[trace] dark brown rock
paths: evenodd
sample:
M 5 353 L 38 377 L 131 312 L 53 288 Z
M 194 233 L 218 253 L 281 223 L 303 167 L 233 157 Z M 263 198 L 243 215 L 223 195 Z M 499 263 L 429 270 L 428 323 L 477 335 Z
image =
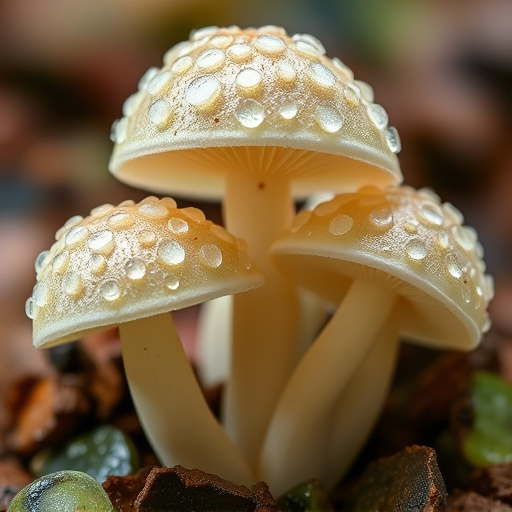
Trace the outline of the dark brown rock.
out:
M 249 488 L 231 483 L 218 477 L 196 469 L 189 470 L 179 466 L 171 468 L 154 468 L 149 475 L 143 489 L 135 502 L 136 512 L 157 512 L 161 511 L 186 512 L 193 510 L 197 512 L 224 512 L 234 510 L 238 512 L 270 512 L 275 510 L 275 503 L 266 484 L 260 482 Z
M 411 446 L 392 456 L 380 459 L 370 464 L 360 477 L 356 484 L 353 495 L 346 508 L 346 512 L 443 512 L 446 502 L 446 491 L 444 482 L 438 468 L 435 451 L 431 448 L 416 446 Z
M 497 465 L 479 469 L 473 472 L 468 479 L 468 487 L 472 490 L 482 495 L 494 500 L 498 500 L 512 507 L 512 463 L 505 463 Z
M 135 505 L 135 500 L 144 487 L 146 479 L 152 468 L 146 468 L 133 475 L 123 476 L 109 476 L 103 484 L 103 487 L 110 499 L 116 511 L 117 512 L 137 512 Z

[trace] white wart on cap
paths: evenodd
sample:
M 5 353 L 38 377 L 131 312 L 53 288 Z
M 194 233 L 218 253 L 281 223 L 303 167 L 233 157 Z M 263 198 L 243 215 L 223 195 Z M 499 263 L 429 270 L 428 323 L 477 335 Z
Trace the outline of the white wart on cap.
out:
M 205 219 L 203 213 L 195 208 L 177 208 L 173 199 L 149 197 L 137 204 L 132 201 L 126 201 L 117 206 L 105 205 L 94 209 L 87 218 L 74 217 L 55 234 L 57 240 L 50 250 L 42 253 L 36 260 L 37 283 L 26 305 L 27 315 L 33 319 L 33 342 L 38 347 L 47 347 L 78 338 L 90 331 L 193 305 L 215 297 L 249 289 L 261 284 L 261 279 L 251 265 L 244 243 L 234 237 L 221 227 Z
M 181 193 L 206 197 L 222 197 L 224 170 L 244 168 L 240 163 L 252 158 L 239 148 L 261 146 L 319 152 L 310 161 L 301 163 L 302 153 L 266 154 L 267 167 L 274 172 L 296 169 L 297 178 L 293 186 L 294 195 L 306 196 L 318 190 L 341 190 L 370 183 L 387 184 L 401 182 L 401 175 L 396 154 L 401 148 L 397 131 L 388 125 L 388 116 L 384 108 L 375 102 L 370 85 L 355 79 L 351 70 L 337 58 L 328 58 L 321 43 L 311 35 L 297 34 L 290 38 L 281 27 L 267 26 L 256 29 L 207 27 L 192 33 L 189 41 L 182 42 L 167 52 L 162 68 L 150 68 L 140 81 L 138 91 L 127 99 L 123 108 L 123 117 L 114 124 L 112 135 L 116 144 L 109 167 L 118 179 L 142 188 L 176 194 Z M 228 148 L 237 155 L 230 156 L 219 148 Z M 251 166 L 259 165 L 261 159 L 255 158 Z M 339 166 L 339 157 L 347 160 Z

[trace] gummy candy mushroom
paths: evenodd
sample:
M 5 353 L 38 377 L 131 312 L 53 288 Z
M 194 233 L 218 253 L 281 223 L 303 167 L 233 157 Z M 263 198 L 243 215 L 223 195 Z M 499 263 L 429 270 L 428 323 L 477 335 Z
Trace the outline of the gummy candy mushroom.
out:
M 88 217 L 74 216 L 56 234 L 56 242 L 49 251 L 42 252 L 36 261 L 37 283 L 26 305 L 27 313 L 33 320 L 33 340 L 36 347 L 46 348 L 77 339 L 93 331 L 119 326 L 123 358 L 130 390 L 143 427 L 158 456 L 165 465 L 181 464 L 187 467 L 198 467 L 243 484 L 254 483 L 248 463 L 228 438 L 208 407 L 181 344 L 169 311 L 185 308 L 219 296 L 241 292 L 262 284 L 262 278 L 251 266 L 245 244 L 227 232 L 224 228 L 205 219 L 203 212 L 192 207 L 177 209 L 174 199 L 149 197 L 137 204 L 129 200 L 117 206 L 104 205 L 94 209 Z
M 473 229 L 462 225 L 463 217 L 451 204 L 442 204 L 434 193 L 403 186 L 384 189 L 365 187 L 354 193 L 341 194 L 315 208 L 298 214 L 291 230 L 273 244 L 273 255 L 279 266 L 298 283 L 339 307 L 300 362 L 285 388 L 272 419 L 262 455 L 260 477 L 269 482 L 272 491 L 279 493 L 299 481 L 314 476 L 333 486 L 363 443 L 382 404 L 375 404 L 374 394 L 383 398 L 393 371 L 394 356 L 400 335 L 411 341 L 433 347 L 468 350 L 476 346 L 489 326 L 487 307 L 493 294 L 492 279 L 485 272 L 482 248 Z
M 396 130 L 388 125 L 388 117 L 384 109 L 373 101 L 371 86 L 354 79 L 353 72 L 338 59 L 327 58 L 322 44 L 313 36 L 299 33 L 290 38 L 281 27 L 265 26 L 251 29 L 207 27 L 193 32 L 189 41 L 182 42 L 167 52 L 162 69 L 152 68 L 141 79 L 138 91 L 127 99 L 123 107 L 123 116 L 113 127 L 114 148 L 109 169 L 120 180 L 134 186 L 154 191 L 205 199 L 223 199 L 224 222 L 229 231 L 248 241 L 250 256 L 266 278 L 262 289 L 235 297 L 234 308 L 232 367 L 225 403 L 225 427 L 251 460 L 255 459 L 276 399 L 297 360 L 297 306 L 295 290 L 276 270 L 268 259 L 268 246 L 291 225 L 294 212 L 294 200 L 322 190 L 345 191 L 367 184 L 385 185 L 401 183 L 402 177 L 396 155 L 401 146 Z

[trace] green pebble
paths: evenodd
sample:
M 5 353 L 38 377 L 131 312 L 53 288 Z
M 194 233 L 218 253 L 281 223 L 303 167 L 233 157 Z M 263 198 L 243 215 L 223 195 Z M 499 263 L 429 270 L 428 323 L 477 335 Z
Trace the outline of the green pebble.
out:
M 512 386 L 496 374 L 482 371 L 475 374 L 470 384 L 468 397 L 470 425 L 468 428 L 460 428 L 460 437 L 462 452 L 467 461 L 475 467 L 480 467 L 512 461 Z
M 294 487 L 278 499 L 276 503 L 277 509 L 281 512 L 328 512 L 331 510 L 328 496 L 324 488 L 318 480 L 312 480 L 300 484 Z
M 73 470 L 86 473 L 102 484 L 109 475 L 124 476 L 138 471 L 138 455 L 135 447 L 131 439 L 118 429 L 109 425 L 103 425 L 91 431 L 74 438 L 58 449 L 46 450 L 36 455 L 30 466 L 35 476 L 41 476 L 61 470 Z
M 12 500 L 8 512 L 114 512 L 114 508 L 102 486 L 93 478 L 85 473 L 74 471 L 60 471 L 40 478 L 23 488 Z

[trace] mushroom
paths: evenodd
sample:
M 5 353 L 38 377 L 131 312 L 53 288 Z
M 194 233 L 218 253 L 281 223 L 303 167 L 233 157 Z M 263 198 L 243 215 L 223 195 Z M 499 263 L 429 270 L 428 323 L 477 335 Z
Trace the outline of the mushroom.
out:
M 386 349 L 395 354 L 399 334 L 412 341 L 433 347 L 468 350 L 474 348 L 489 327 L 488 304 L 493 295 L 492 280 L 485 272 L 482 248 L 473 229 L 462 225 L 463 217 L 451 204 L 442 204 L 433 192 L 403 187 L 386 188 L 364 187 L 357 192 L 341 194 L 309 211 L 298 213 L 292 228 L 273 245 L 273 256 L 278 266 L 298 283 L 339 307 L 298 365 L 281 396 L 272 419 L 261 456 L 259 477 L 268 481 L 272 490 L 278 494 L 298 481 L 315 476 L 327 479 L 332 486 L 346 466 L 345 456 L 354 455 L 365 439 L 373 420 L 380 409 L 367 385 L 356 388 L 369 374 L 381 397 L 392 375 L 394 357 L 382 357 L 382 343 L 387 344 Z M 352 425 L 348 430 L 343 428 L 346 417 Z M 371 356 L 366 368 L 362 366 L 367 354 Z M 348 409 L 355 403 L 355 410 Z
M 73 216 L 56 234 L 56 241 L 50 250 L 41 253 L 36 262 L 37 282 L 26 306 L 28 316 L 33 319 L 33 342 L 36 347 L 46 348 L 77 339 L 91 332 L 119 326 L 123 358 L 130 390 L 143 427 L 157 454 L 165 465 L 180 464 L 212 472 L 232 481 L 247 484 L 253 483 L 252 471 L 238 449 L 231 442 L 207 405 L 181 344 L 169 311 L 185 308 L 219 296 L 241 292 L 262 284 L 262 278 L 251 266 L 245 244 L 227 232 L 224 228 L 205 219 L 203 212 L 193 207 L 178 209 L 173 199 L 149 197 L 138 203 L 128 200 L 116 206 L 106 205 L 93 209 L 89 217 Z
M 346 191 L 371 183 L 381 186 L 399 183 L 402 179 L 396 154 L 400 148 L 398 133 L 389 125 L 385 109 L 374 102 L 371 87 L 354 79 L 352 71 L 338 59 L 327 58 L 322 44 L 313 36 L 299 33 L 290 38 L 281 27 L 266 26 L 251 29 L 207 27 L 193 32 L 189 41 L 180 43 L 165 54 L 163 68 L 151 68 L 141 79 L 138 91 L 127 99 L 123 107 L 123 117 L 112 127 L 115 144 L 109 169 L 121 181 L 143 189 L 203 199 L 222 199 L 225 224 L 229 231 L 247 240 L 251 257 L 265 277 L 265 285 L 258 290 L 234 297 L 232 366 L 224 409 L 226 429 L 251 460 L 255 460 L 276 400 L 297 360 L 297 301 L 294 287 L 275 269 L 268 256 L 268 246 L 292 224 L 295 200 L 319 190 Z

